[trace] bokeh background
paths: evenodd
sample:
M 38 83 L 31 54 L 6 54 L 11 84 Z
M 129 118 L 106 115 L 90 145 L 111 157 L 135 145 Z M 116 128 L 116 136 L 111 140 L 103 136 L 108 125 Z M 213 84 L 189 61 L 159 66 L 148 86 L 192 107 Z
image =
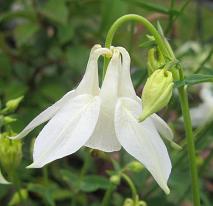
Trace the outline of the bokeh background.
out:
M 183 0 L 78 0 L 0 0 L 0 99 L 2 108 L 8 100 L 19 97 L 24 96 L 23 101 L 11 116 L 18 120 L 2 128 L 2 131 L 7 130 L 18 132 L 36 115 L 57 100 L 64 94 L 75 87 L 81 79 L 85 69 L 91 47 L 97 43 L 104 45 L 106 34 L 115 19 L 125 14 L 132 13 L 142 15 L 150 20 L 154 24 L 160 21 L 166 36 L 173 48 L 178 59 L 182 61 L 186 74 L 190 74 L 196 71 L 206 74 L 213 74 L 212 48 L 213 42 L 213 0 L 199 0 L 195 1 Z M 92 152 L 84 149 L 73 155 L 54 162 L 43 169 L 28 170 L 24 168 L 32 162 L 32 143 L 40 128 L 30 134 L 23 142 L 23 155 L 22 162 L 17 171 L 25 202 L 21 204 L 13 185 L 0 185 L 0 206 L 13 205 L 60 205 L 65 206 L 69 205 L 78 206 L 84 205 L 96 206 L 100 205 L 105 192 L 110 184 L 110 171 L 114 170 L 111 162 L 106 155 L 96 151 Z M 145 200 L 149 206 L 191 206 L 190 178 L 186 151 L 176 151 L 168 145 L 174 166 L 169 183 L 172 192 L 168 197 L 163 193 L 145 169 L 139 172 L 128 170 L 128 175 L 133 179 L 141 199 Z M 114 40 L 114 46 L 123 46 L 128 50 L 131 56 L 132 78 L 136 90 L 139 96 L 147 76 L 147 49 L 145 44 L 148 31 L 141 25 L 131 22 L 124 25 L 117 33 Z M 212 122 L 203 130 L 196 130 L 199 141 L 197 145 L 197 161 L 200 170 L 202 206 L 213 206 L 213 176 L 212 145 L 213 131 Z M 174 94 L 169 106 L 159 114 L 168 122 L 175 132 L 175 138 L 177 142 L 182 143 L 184 136 L 183 126 L 179 118 L 181 114 L 177 96 Z M 121 206 L 127 197 L 131 197 L 131 193 L 126 183 L 122 181 L 114 190 L 110 205 L 115 206 Z M 124 150 L 118 153 L 106 154 L 116 161 L 120 168 L 124 167 L 133 160 Z M 190 106 L 196 106 L 201 101 L 199 95 L 199 86 L 189 88 Z M 102 68 L 102 61 L 100 61 L 100 76 Z

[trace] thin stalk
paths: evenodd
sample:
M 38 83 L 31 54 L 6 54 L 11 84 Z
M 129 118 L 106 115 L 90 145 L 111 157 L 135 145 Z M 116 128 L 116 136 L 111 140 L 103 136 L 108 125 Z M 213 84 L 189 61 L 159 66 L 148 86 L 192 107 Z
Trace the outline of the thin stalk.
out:
M 46 166 L 42 168 L 43 176 L 46 187 L 48 184 L 49 179 L 48 178 L 48 170 L 47 166 Z
M 137 192 L 133 182 L 132 181 L 129 177 L 130 176 L 125 175 L 127 174 L 122 173 L 121 176 L 127 183 L 129 186 L 131 190 L 132 194 L 132 198 L 134 202 L 134 204 L 135 206 L 138 200 Z
M 159 48 L 164 55 L 168 58 L 170 57 L 175 58 L 173 53 L 171 53 L 171 52 L 166 44 L 166 40 L 162 37 L 155 27 L 153 26 L 151 22 L 150 22 L 145 18 L 141 16 L 134 14 L 127 14 L 129 15 L 125 15 L 117 19 L 110 28 L 107 34 L 105 45 L 106 48 L 110 48 L 112 41 L 117 30 L 125 23 L 129 21 L 135 21 L 140 23 L 144 25 L 154 37 L 157 44 L 158 44 Z M 104 59 L 103 78 L 104 78 L 109 60 L 106 56 Z
M 110 204 L 112 194 L 116 187 L 116 185 L 112 183 L 111 183 L 109 187 L 106 191 L 103 198 L 101 205 L 102 206 L 109 206 Z
M 200 206 L 200 198 L 199 187 L 198 174 L 196 164 L 196 162 L 195 147 L 193 134 L 192 127 L 191 119 L 189 109 L 188 99 L 187 90 L 186 90 L 183 85 L 182 87 L 180 87 L 178 91 L 179 93 L 180 102 L 183 116 L 184 121 L 184 125 L 186 134 L 188 151 L 189 161 L 190 170 L 191 174 L 192 190 L 193 194 L 193 198 L 194 206 Z M 182 80 L 184 78 L 182 70 L 180 70 L 180 76 Z

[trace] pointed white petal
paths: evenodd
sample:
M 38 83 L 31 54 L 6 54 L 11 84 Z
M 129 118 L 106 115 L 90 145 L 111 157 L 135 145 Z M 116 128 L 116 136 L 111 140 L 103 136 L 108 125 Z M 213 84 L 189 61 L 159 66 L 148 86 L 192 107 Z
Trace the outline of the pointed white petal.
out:
M 100 107 L 100 101 L 99 97 L 94 97 L 90 95 L 80 95 L 74 98 L 59 111 L 48 123 L 43 129 L 40 133 L 35 142 L 33 154 L 33 158 L 34 162 L 30 167 L 39 168 L 50 162 L 76 152 L 78 149 L 84 145 L 92 134 L 96 125 L 98 119 Z
M 100 93 L 101 103 L 101 108 L 99 118 L 94 132 L 92 136 L 85 145 L 91 148 L 97 149 L 108 152 L 116 151 L 120 150 L 121 147 L 117 139 L 115 134 L 114 123 L 114 113 L 118 92 L 119 71 L 120 71 L 121 64 L 119 51 L 115 49 L 111 60 L 108 67 L 104 80 Z
M 152 114 L 154 115 L 151 115 L 151 119 L 152 119 L 156 128 L 161 136 L 171 142 L 172 140 L 173 142 L 174 136 L 174 135 L 171 129 L 165 121 L 156 114 Z
M 3 176 L 1 172 L 1 169 L 0 171 L 0 184 L 9 184 L 11 183 L 7 181 Z
M 47 121 L 53 117 L 60 109 L 62 107 L 66 104 L 66 102 L 73 98 L 75 95 L 75 91 L 73 90 L 63 96 L 62 98 L 42 112 L 29 123 L 17 136 L 11 137 L 9 138 L 12 139 L 19 139 L 24 137 L 29 133 L 35 128 L 41 124 Z
M 120 76 L 119 89 L 119 96 L 122 97 L 129 97 L 136 100 L 137 98 L 134 88 L 131 78 L 130 71 L 130 57 L 128 53 L 125 48 L 121 47 L 117 47 L 117 49 L 121 52 L 122 56 L 122 67 Z
M 76 93 L 77 95 L 82 94 L 87 94 L 98 95 L 99 91 L 99 87 L 98 72 L 98 60 L 99 56 L 105 54 L 110 53 L 111 55 L 111 51 L 109 49 L 105 48 L 100 48 L 100 45 L 95 45 L 92 49 L 90 53 L 90 55 L 87 66 L 86 71 L 80 83 L 76 89 Z
M 194 127 L 196 127 L 200 125 L 205 124 L 208 120 L 210 116 L 209 117 L 210 113 L 212 115 L 210 111 L 211 109 L 208 104 L 209 103 L 203 103 L 198 106 L 191 109 L 190 108 L 190 113 L 192 121 L 193 128 Z
M 152 122 L 148 117 L 143 123 L 138 123 L 137 118 L 141 111 L 141 105 L 136 101 L 132 100 L 129 98 L 121 98 L 118 102 L 116 107 L 115 118 L 115 128 L 117 136 L 121 144 L 126 151 L 142 163 L 148 169 L 162 189 L 168 194 L 169 190 L 167 183 L 171 170 L 171 164 L 169 156 L 166 148 L 163 142 L 155 128 Z

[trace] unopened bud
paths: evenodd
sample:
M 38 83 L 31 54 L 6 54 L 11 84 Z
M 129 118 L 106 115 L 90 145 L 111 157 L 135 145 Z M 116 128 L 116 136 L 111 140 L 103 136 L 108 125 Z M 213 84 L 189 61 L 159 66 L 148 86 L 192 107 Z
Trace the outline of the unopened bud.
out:
M 9 100 L 6 104 L 6 111 L 9 112 L 13 112 L 15 109 L 16 111 L 16 109 L 19 105 L 23 98 L 23 96 L 20 97 L 15 99 Z
M 158 69 L 148 78 L 143 90 L 142 97 L 142 106 L 143 108 L 141 116 L 140 115 L 139 120 L 140 122 L 144 120 L 149 116 L 154 113 L 157 112 L 167 105 L 172 95 L 173 84 L 173 79 L 172 74 L 171 72 L 164 69 Z
M 127 168 L 132 171 L 135 172 L 141 172 L 144 168 L 144 167 L 140 162 L 136 161 L 133 161 L 127 165 Z
M 120 181 L 120 179 L 121 179 L 119 175 L 114 175 L 110 177 L 110 182 L 116 185 L 119 185 Z
M 1 137 L 0 140 L 0 163 L 4 169 L 8 174 L 10 174 L 15 171 L 15 169 L 19 166 L 22 156 L 22 144 L 20 140 L 11 140 L 6 137 Z
M 151 48 L 150 50 L 149 48 L 148 55 L 148 60 L 147 64 L 148 70 L 149 75 L 150 75 L 155 71 L 160 68 L 165 64 L 165 61 L 161 52 L 155 48 Z
M 132 199 L 128 198 L 124 201 L 124 202 L 123 206 L 134 206 L 134 201 Z
M 3 121 L 5 125 L 9 124 L 16 121 L 16 119 L 12 117 L 8 116 L 5 116 Z

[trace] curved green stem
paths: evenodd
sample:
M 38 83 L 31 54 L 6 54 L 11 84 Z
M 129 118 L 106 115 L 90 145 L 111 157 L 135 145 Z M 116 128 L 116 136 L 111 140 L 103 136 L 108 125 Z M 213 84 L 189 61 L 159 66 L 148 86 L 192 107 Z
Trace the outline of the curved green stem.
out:
M 122 173 L 121 176 L 126 181 L 130 188 L 132 193 L 132 198 L 134 202 L 135 206 L 137 204 L 138 198 L 137 192 L 135 187 L 132 181 L 126 174 Z
M 129 15 L 125 15 L 117 19 L 110 28 L 107 34 L 105 45 L 106 48 L 110 48 L 112 41 L 117 30 L 125 23 L 129 21 L 135 21 L 140 23 L 144 25 L 154 37 L 157 44 L 158 44 L 159 48 L 165 57 L 172 59 L 175 58 L 175 57 L 172 51 L 165 38 L 162 36 L 160 34 L 157 30 L 152 24 L 151 22 L 150 22 L 145 18 L 139 15 L 133 14 L 127 14 Z M 105 56 L 104 62 L 103 77 L 104 77 L 107 68 L 108 62 L 109 61 Z
M 186 89 L 184 87 L 180 87 L 178 91 L 179 93 L 180 102 L 183 116 L 184 121 L 184 125 L 186 134 L 188 151 L 189 161 L 190 164 L 191 178 L 192 185 L 193 197 L 194 206 L 200 206 L 200 198 L 199 187 L 198 174 L 196 165 L 196 161 L 195 148 L 193 133 L 192 128 L 191 118 L 190 116 L 189 109 L 188 98 Z M 182 81 L 184 78 L 182 69 L 180 69 L 180 77 Z

